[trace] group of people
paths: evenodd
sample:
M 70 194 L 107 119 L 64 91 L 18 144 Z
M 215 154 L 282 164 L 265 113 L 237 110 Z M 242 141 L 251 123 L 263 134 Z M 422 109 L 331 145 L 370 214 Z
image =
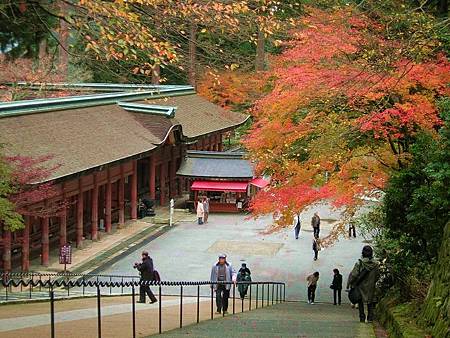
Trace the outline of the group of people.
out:
M 198 203 L 197 201 L 197 206 L 196 210 L 198 222 L 199 225 L 206 223 L 207 223 L 209 214 L 209 209 L 210 199 L 206 196 L 199 198 Z
M 318 212 L 315 212 L 311 220 L 311 224 L 313 231 L 313 238 L 312 247 L 314 254 L 314 260 L 318 260 L 318 254 L 321 249 L 321 243 L 319 238 L 320 230 L 320 224 L 321 220 L 319 215 Z M 294 231 L 295 239 L 298 239 L 300 234 L 301 226 L 301 218 L 299 213 L 297 213 L 294 217 Z
M 374 318 L 375 294 L 376 282 L 378 281 L 380 273 L 379 268 L 379 263 L 373 258 L 373 250 L 371 246 L 367 245 L 362 248 L 362 256 L 355 264 L 348 277 L 347 286 L 347 292 L 349 292 L 349 299 L 358 306 L 360 322 L 372 322 Z M 338 269 L 333 269 L 333 280 L 330 287 L 333 291 L 333 295 L 334 305 L 341 305 L 341 294 L 343 282 L 343 278 Z M 316 291 L 320 274 L 317 270 L 306 278 L 307 284 L 308 304 L 314 304 Z M 365 304 L 367 309 L 367 317 L 365 311 Z

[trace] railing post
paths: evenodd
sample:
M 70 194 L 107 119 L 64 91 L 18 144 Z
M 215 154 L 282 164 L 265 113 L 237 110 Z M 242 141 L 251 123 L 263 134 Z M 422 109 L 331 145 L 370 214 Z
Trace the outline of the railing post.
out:
M 279 285 L 277 282 L 276 287 L 276 303 L 280 302 L 279 301 Z
M 236 287 L 234 286 L 236 286 L 234 282 L 233 284 L 233 314 L 235 314 L 235 291 Z
M 122 276 L 121 281 L 121 293 L 123 296 L 123 289 L 124 285 L 123 287 L 124 283 L 123 285 L 124 281 L 124 279 Z M 133 294 L 134 292 L 134 285 L 132 284 Z M 133 280 L 132 281 L 133 283 Z
M 211 288 L 211 319 L 213 319 L 214 318 L 213 313 L 213 301 L 214 291 L 213 284 L 209 285 L 211 286 L 210 290 Z
M 136 336 L 136 322 L 135 305 L 135 289 L 133 283 L 132 285 L 132 337 L 135 338 Z M 122 286 L 123 288 L 123 283 Z
M 54 292 L 52 289 L 50 292 L 50 314 L 51 334 L 51 338 L 55 338 L 55 325 L 54 306 Z
M 258 295 L 259 297 L 258 293 L 259 287 L 259 283 L 256 283 L 256 309 L 258 309 Z
M 261 299 L 261 308 L 265 307 L 264 306 L 264 285 L 266 284 L 262 283 L 261 286 L 262 284 L 261 291 L 262 296 Z
M 110 291 L 109 293 L 111 296 L 112 292 L 112 278 L 110 275 L 110 281 L 109 279 L 110 283 L 110 289 L 109 287 Z
M 199 304 L 200 300 L 200 286 L 198 283 L 197 288 L 197 323 L 199 323 L 199 314 L 200 308 Z
M 98 338 L 101 338 L 101 308 L 100 291 L 100 287 L 98 283 L 97 286 L 97 308 L 98 324 L 97 322 L 98 328 Z
M 182 323 L 183 307 L 183 286 L 181 283 L 180 290 L 180 328 L 182 328 Z
M 159 324 L 159 334 L 163 333 L 162 332 L 162 287 L 160 283 L 159 286 L 159 318 L 158 316 Z
M 274 285 L 272 282 L 272 306 L 274 303 Z
M 270 285 L 271 284 L 267 283 L 267 306 L 269 306 L 270 302 Z
M 241 312 L 244 312 L 244 297 L 241 297 Z
M 252 294 L 252 284 L 249 284 L 249 311 L 251 311 L 251 306 L 252 296 L 251 298 Z
M 283 294 L 284 292 L 283 297 L 283 301 L 286 302 L 286 286 L 287 285 L 283 284 Z
M 83 276 L 83 280 L 82 289 L 83 297 L 85 294 L 85 276 Z

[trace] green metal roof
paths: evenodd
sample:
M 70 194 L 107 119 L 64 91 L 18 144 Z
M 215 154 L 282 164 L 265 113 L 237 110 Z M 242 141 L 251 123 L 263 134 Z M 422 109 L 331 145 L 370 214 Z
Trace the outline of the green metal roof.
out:
M 98 94 L 71 96 L 58 98 L 38 99 L 7 102 L 0 103 L 0 118 L 22 115 L 32 114 L 60 110 L 87 107 L 112 104 L 125 101 L 133 101 L 147 99 L 151 99 L 186 95 L 191 94 L 195 94 L 193 87 L 187 86 L 167 86 L 169 87 L 159 88 L 151 90 L 138 90 Z

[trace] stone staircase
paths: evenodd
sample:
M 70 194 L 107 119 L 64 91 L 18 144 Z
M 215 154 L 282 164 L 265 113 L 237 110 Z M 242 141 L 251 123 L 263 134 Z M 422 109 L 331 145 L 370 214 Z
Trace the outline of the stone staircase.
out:
M 299 302 L 288 302 L 225 317 L 206 321 L 179 329 L 166 332 L 162 336 L 171 337 L 179 337 L 183 336 L 200 337 L 296 337 L 320 338 L 335 337 L 349 338 L 353 337 L 362 338 L 375 338 L 373 325 L 359 322 L 357 310 L 351 308 L 350 305 L 334 306 L 330 304 L 320 304 L 310 305 Z

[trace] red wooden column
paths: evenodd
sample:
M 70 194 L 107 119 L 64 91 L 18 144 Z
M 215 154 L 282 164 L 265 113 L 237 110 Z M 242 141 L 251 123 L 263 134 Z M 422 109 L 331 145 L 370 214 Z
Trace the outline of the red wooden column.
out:
M 131 219 L 137 219 L 137 200 L 138 194 L 137 187 L 138 183 L 137 170 L 137 160 L 133 160 L 132 164 L 133 166 L 133 173 L 131 179 Z
M 155 201 L 156 197 L 156 180 L 156 154 L 154 153 L 150 155 L 149 160 L 149 185 L 150 199 Z
M 60 247 L 64 246 L 67 242 L 67 210 L 65 206 L 64 207 L 64 208 L 59 216 L 60 222 L 60 226 L 59 245 Z M 63 194 L 63 203 L 66 203 L 66 197 L 64 189 L 64 182 L 62 186 Z
M 111 179 L 110 168 L 108 168 L 107 175 L 106 193 L 105 210 L 105 229 L 106 233 L 110 232 L 112 228 L 112 216 L 111 212 L 112 206 L 112 186 Z
M 76 247 L 80 247 L 82 245 L 83 235 L 83 208 L 84 200 L 83 195 L 81 177 L 79 180 L 79 191 L 77 201 L 77 214 L 76 235 Z
M 24 215 L 24 224 L 25 226 L 23 230 L 22 247 L 22 255 L 21 257 L 22 261 L 21 268 L 23 272 L 25 272 L 29 270 L 29 266 L 30 264 L 29 260 L 30 244 L 30 231 L 31 221 L 30 216 L 26 215 L 25 217 Z
M 214 151 L 219 151 L 219 135 L 221 134 L 215 134 L 214 139 Z
M 98 207 L 99 189 L 97 176 L 97 172 L 93 174 L 94 178 L 94 186 L 92 190 L 91 201 L 91 239 L 94 241 L 98 239 Z
M 47 217 L 42 217 L 41 220 L 41 265 L 46 266 L 50 265 L 49 264 L 49 218 Z
M 175 188 L 176 170 L 176 160 L 177 156 L 176 151 L 176 147 L 172 146 L 170 150 L 171 160 L 170 159 L 169 176 L 169 194 L 170 198 L 172 198 L 176 196 Z
M 166 152 L 164 150 L 161 157 L 162 161 L 160 168 L 160 204 L 161 206 L 165 205 L 166 201 L 166 185 L 167 165 L 167 160 L 165 157 Z
M 3 269 L 6 273 L 11 271 L 11 232 L 12 231 L 3 229 L 3 258 L 2 256 L 3 262 Z M 2 225 L 0 224 L 0 226 L 4 226 Z
M 119 188 L 119 226 L 124 225 L 125 221 L 125 212 L 124 207 L 125 209 L 125 203 L 124 198 L 125 200 L 124 187 L 124 172 L 123 165 L 120 165 L 120 171 Z

